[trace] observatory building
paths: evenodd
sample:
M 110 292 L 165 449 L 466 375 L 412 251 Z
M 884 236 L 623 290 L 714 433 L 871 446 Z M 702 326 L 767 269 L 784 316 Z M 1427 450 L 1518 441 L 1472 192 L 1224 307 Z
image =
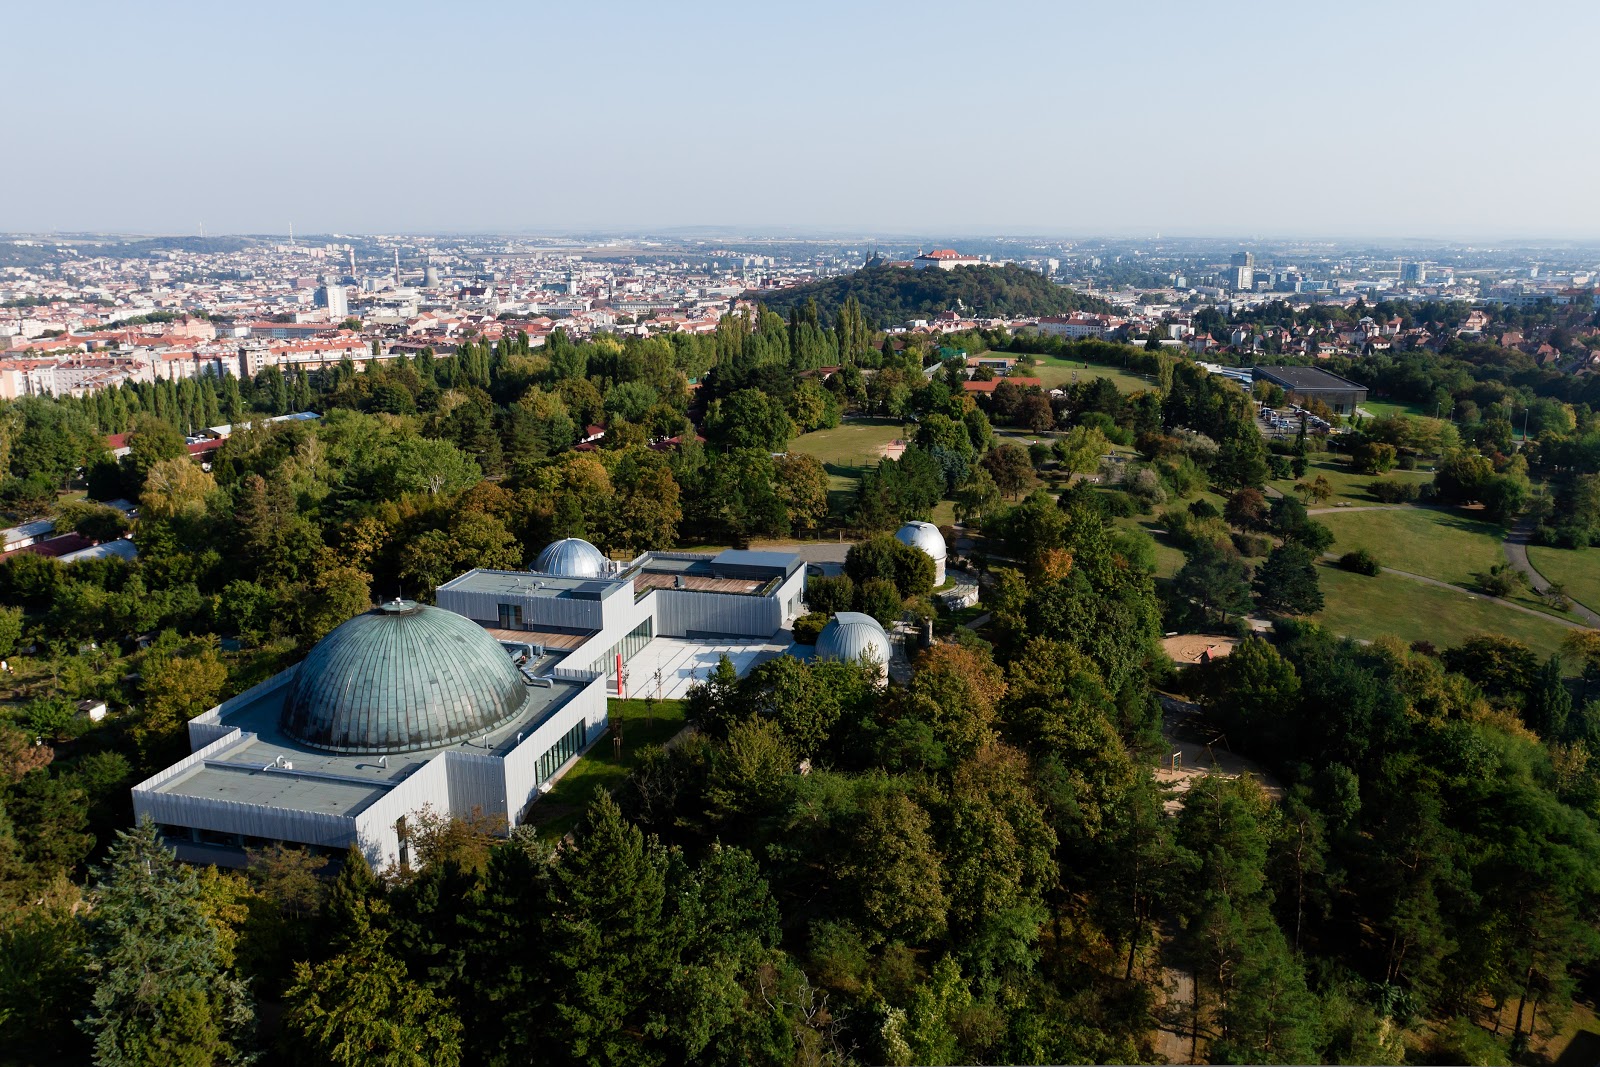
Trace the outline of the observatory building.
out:
M 908 521 L 897 530 L 895 536 L 897 540 L 926 554 L 933 560 L 935 570 L 934 583 L 936 587 L 944 583 L 946 575 L 947 546 L 937 527 L 933 523 L 922 521 Z
M 337 853 L 357 843 L 375 868 L 411 862 L 406 820 L 426 808 L 440 815 L 502 817 L 515 828 L 542 791 L 607 727 L 607 696 L 623 690 L 628 662 L 659 639 L 696 665 L 710 666 L 730 643 L 772 642 L 801 611 L 805 571 L 798 556 L 774 552 L 648 553 L 626 563 L 609 560 L 588 542 L 566 538 L 541 551 L 533 571 L 472 570 L 437 588 L 437 607 L 396 600 L 344 622 L 319 642 L 301 663 L 190 720 L 191 755 L 133 788 L 134 816 L 151 818 L 186 859 L 237 863 L 244 849 L 283 841 Z
M 816 657 L 823 660 L 856 661 L 864 656 L 880 664 L 880 677 L 886 677 L 891 651 L 890 639 L 881 624 L 870 615 L 858 612 L 837 612 L 818 635 L 815 650 Z

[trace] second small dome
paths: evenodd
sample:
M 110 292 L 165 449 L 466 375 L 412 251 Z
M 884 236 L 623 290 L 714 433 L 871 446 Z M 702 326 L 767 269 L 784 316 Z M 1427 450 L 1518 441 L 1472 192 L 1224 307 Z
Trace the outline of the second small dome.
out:
M 605 574 L 607 559 L 593 544 L 578 538 L 565 538 L 549 545 L 540 552 L 532 569 L 538 573 L 564 577 L 590 578 L 599 577 Z

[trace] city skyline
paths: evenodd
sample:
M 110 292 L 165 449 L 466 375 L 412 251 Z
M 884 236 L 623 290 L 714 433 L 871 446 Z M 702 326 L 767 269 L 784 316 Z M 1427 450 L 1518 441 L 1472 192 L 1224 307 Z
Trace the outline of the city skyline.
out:
M 0 183 L 0 230 L 19 232 L 209 233 L 442 233 L 723 230 L 927 234 L 1257 235 L 1271 238 L 1495 241 L 1600 238 L 1600 212 L 1578 178 L 1600 162 L 1600 148 L 1576 132 L 1570 117 L 1593 92 L 1581 50 L 1600 20 L 1590 5 L 1553 4 L 1518 22 L 1478 5 L 1346 6 L 1337 17 L 1235 2 L 1198 11 L 1173 5 L 1156 19 L 1080 6 L 1000 5 L 976 20 L 955 7 L 884 5 L 860 13 L 829 5 L 741 14 L 740 21 L 628 4 L 590 11 L 486 5 L 447 22 L 418 5 L 276 12 L 98 8 L 86 37 L 78 15 L 38 8 L 10 13 L 8 37 L 62 45 L 26 50 L 12 66 L 41 100 Z

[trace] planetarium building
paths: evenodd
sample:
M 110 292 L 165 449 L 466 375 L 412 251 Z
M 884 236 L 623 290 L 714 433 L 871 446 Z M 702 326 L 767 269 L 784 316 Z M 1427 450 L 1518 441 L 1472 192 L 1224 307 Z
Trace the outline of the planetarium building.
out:
M 607 726 L 607 695 L 622 691 L 622 667 L 660 636 L 712 663 L 729 641 L 778 642 L 800 609 L 805 570 L 797 556 L 763 552 L 650 553 L 625 564 L 609 560 L 584 541 L 566 540 L 545 549 L 532 572 L 472 570 L 437 589 L 438 607 L 396 600 L 348 620 L 321 640 L 298 665 L 190 720 L 191 755 L 133 788 L 134 815 L 152 819 L 186 859 L 237 863 L 246 849 L 283 841 L 336 852 L 357 843 L 376 868 L 410 862 L 407 819 L 426 809 L 440 815 L 501 817 L 512 828 L 525 819 L 529 806 Z

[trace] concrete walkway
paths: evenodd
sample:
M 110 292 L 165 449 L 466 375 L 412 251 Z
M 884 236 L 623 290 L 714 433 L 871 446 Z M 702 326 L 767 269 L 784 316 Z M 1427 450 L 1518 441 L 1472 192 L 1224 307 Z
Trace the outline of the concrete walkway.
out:
M 1527 546 L 1531 543 L 1535 525 L 1532 519 L 1525 516 L 1519 520 L 1503 542 L 1503 548 L 1507 561 L 1527 576 L 1534 591 L 1542 595 L 1551 585 L 1532 565 L 1527 552 Z M 1579 603 L 1568 594 L 1568 599 L 1572 604 L 1572 612 L 1585 620 L 1589 627 L 1600 628 L 1600 614 L 1590 607 Z

